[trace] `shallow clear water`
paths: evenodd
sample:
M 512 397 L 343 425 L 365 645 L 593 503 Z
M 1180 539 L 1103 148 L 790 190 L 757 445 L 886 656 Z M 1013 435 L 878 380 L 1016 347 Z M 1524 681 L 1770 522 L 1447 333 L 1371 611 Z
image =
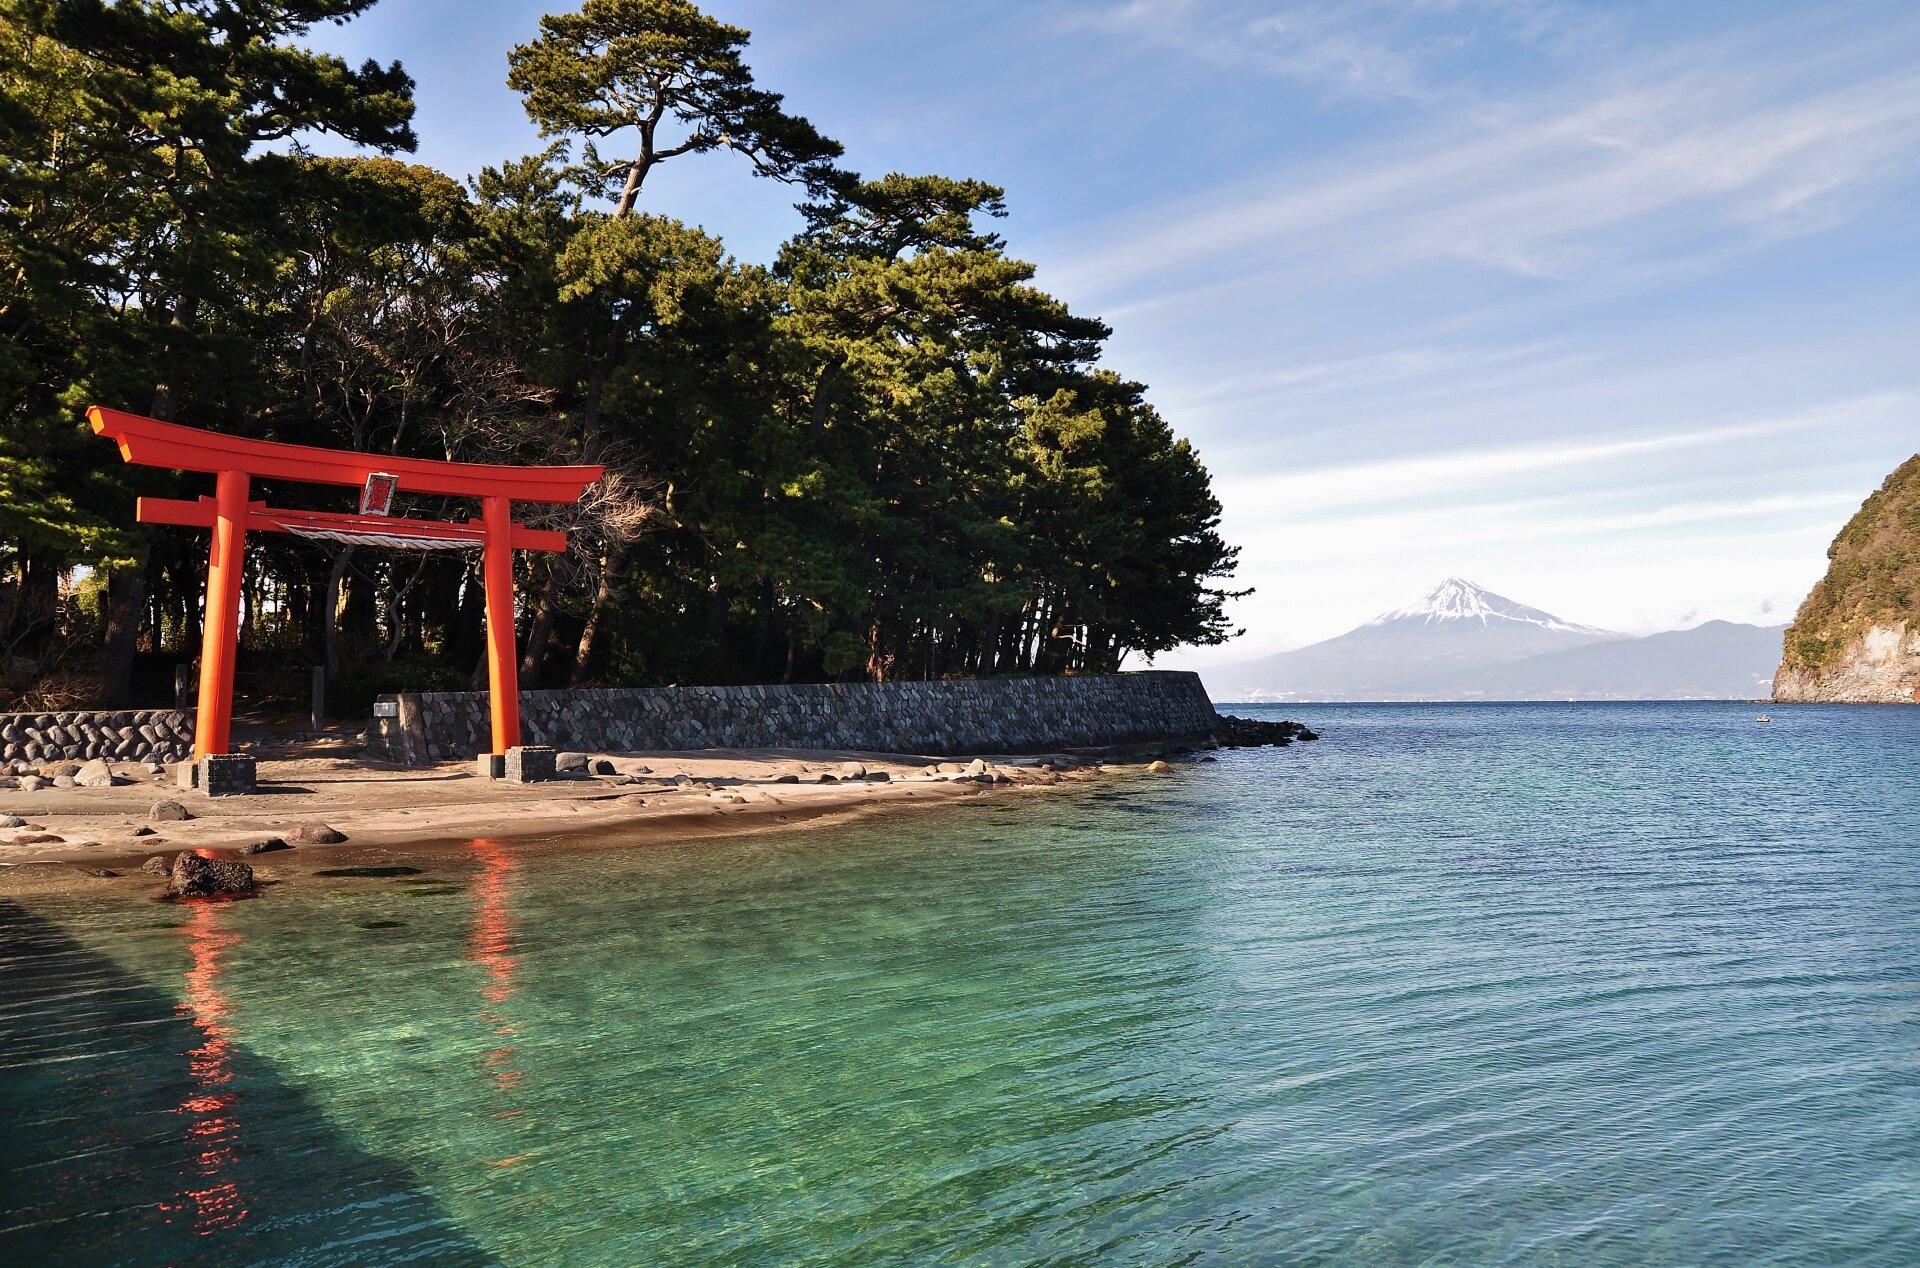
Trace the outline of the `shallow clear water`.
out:
M 438 875 L 293 881 L 250 903 L 92 910 L 63 900 L 0 902 L 0 1258 L 8 1262 L 1020 1262 L 1915 1263 L 1920 1253 L 1920 709 L 1779 708 L 1759 727 L 1750 707 L 1706 705 L 1295 706 L 1326 738 L 1049 794 L 993 796 L 844 829 L 555 858 L 484 843 Z

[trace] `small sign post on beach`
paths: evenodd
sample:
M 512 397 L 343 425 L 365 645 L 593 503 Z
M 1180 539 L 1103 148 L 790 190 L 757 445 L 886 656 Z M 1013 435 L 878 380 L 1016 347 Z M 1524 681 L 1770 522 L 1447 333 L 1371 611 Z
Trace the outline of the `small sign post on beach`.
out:
M 248 531 L 281 532 L 344 543 L 417 550 L 482 550 L 493 753 L 502 756 L 520 742 L 512 550 L 565 551 L 565 532 L 530 528 L 512 521 L 513 503 L 571 504 L 605 472 L 602 466 L 539 467 L 466 463 L 386 456 L 248 439 L 93 406 L 87 412 L 94 431 L 117 441 L 125 462 L 215 475 L 215 495 L 193 501 L 142 497 L 136 506 L 138 522 L 212 529 L 194 751 L 195 764 L 228 756 L 245 536 Z M 254 477 L 341 486 L 360 490 L 360 513 L 281 510 L 248 499 Z M 402 492 L 478 499 L 482 515 L 462 523 L 391 517 L 393 497 Z

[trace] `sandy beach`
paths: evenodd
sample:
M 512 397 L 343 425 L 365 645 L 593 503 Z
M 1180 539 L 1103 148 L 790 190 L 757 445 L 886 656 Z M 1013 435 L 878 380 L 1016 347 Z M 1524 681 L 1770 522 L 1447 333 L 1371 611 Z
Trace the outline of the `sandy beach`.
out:
M 166 878 L 141 871 L 143 861 L 191 850 L 245 859 L 262 884 L 344 867 L 392 865 L 408 857 L 448 861 L 475 838 L 511 840 L 529 847 L 588 849 L 818 825 L 891 808 L 948 803 L 966 797 L 1016 794 L 1094 777 L 1114 764 L 1151 760 L 1138 754 L 1101 758 L 1067 754 L 944 760 L 908 755 L 772 749 L 589 755 L 588 766 L 548 782 L 523 785 L 479 778 L 468 762 L 401 768 L 352 755 L 289 756 L 258 761 L 259 793 L 218 799 L 179 790 L 170 776 L 119 767 L 126 781 L 109 788 L 57 788 L 0 794 L 0 813 L 23 819 L 21 826 L 0 827 L 0 895 L 59 892 L 152 896 L 164 890 Z M 169 801 L 192 817 L 172 818 Z

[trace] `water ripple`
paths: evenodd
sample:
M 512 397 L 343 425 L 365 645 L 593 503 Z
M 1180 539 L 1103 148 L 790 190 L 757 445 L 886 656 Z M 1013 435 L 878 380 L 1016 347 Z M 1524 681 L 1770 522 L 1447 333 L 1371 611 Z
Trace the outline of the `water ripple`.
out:
M 487 843 L 445 877 L 462 889 L 428 904 L 369 881 L 299 882 L 178 927 L 49 901 L 0 923 L 0 1046 L 9 1191 L 0 1201 L 0 1249 L 9 1259 L 519 1262 L 1719 1263 L 1920 1263 L 1920 739 L 1920 710 L 1784 709 L 1763 729 L 1737 706 L 1317 706 L 1323 740 L 1045 797 L 999 799 L 837 831 L 571 858 L 526 857 Z

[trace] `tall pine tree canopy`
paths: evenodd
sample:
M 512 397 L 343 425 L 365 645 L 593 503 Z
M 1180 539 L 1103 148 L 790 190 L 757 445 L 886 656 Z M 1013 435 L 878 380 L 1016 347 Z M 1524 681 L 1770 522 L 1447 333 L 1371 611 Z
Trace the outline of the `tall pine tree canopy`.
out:
M 824 188 L 833 182 L 842 147 L 784 108 L 782 95 L 758 88 L 742 56 L 750 32 L 716 21 L 685 0 L 587 0 L 578 12 L 543 17 L 540 38 L 510 52 L 508 85 L 523 95 L 528 113 L 547 135 L 579 135 L 600 139 L 623 137 L 629 147 L 605 162 L 593 140 L 588 143 L 584 180 L 600 188 L 619 187 L 618 215 L 630 211 L 651 168 L 679 155 L 725 148 L 744 154 L 762 175 Z
M 132 524 L 136 493 L 202 493 L 205 481 L 125 466 L 84 427 L 89 402 L 272 439 L 435 458 L 606 463 L 610 474 L 583 505 L 534 515 L 573 534 L 569 553 L 518 561 L 524 685 L 722 682 L 1112 671 L 1132 657 L 1227 637 L 1222 581 L 1234 568 L 1205 467 L 1132 382 L 1099 363 L 1108 328 L 1039 289 L 993 227 L 1009 213 L 1001 189 L 980 180 L 894 173 L 868 181 L 840 165 L 843 149 L 756 80 L 745 58 L 750 35 L 681 0 L 589 0 L 507 54 L 507 74 L 550 146 L 464 181 L 391 156 L 413 148 L 411 83 L 399 64 L 353 66 L 301 46 L 312 24 L 355 16 L 373 0 L 13 0 L 0 21 L 0 687 L 13 703 L 152 700 L 199 648 L 205 537 Z M 243 589 L 242 689 L 264 704 L 306 664 L 324 664 L 349 705 L 398 686 L 462 687 L 484 673 L 476 562 L 278 538 L 253 544 Z M 795 234 L 765 266 L 735 259 L 719 240 L 648 201 L 647 174 L 665 161 L 739 163 L 802 193 Z M 332 506 L 327 490 L 270 483 L 254 493 L 282 505 Z M 300 141 L 324 132 L 353 144 L 357 157 L 313 158 Z M 412 498 L 402 512 L 463 518 L 471 507 Z

